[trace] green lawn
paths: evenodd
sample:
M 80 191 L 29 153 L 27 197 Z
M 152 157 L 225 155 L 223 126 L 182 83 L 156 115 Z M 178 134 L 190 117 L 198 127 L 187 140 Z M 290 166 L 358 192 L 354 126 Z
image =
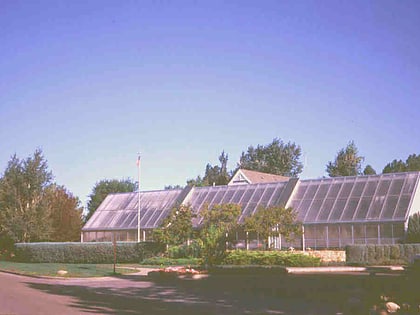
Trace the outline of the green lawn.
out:
M 4 261 L 0 261 L 0 270 L 8 271 L 26 275 L 53 276 L 58 276 L 57 271 L 64 270 L 68 272 L 64 277 L 97 277 L 114 275 L 113 270 L 113 264 L 77 264 L 55 263 L 20 263 Z M 116 269 L 116 274 L 124 274 L 136 272 L 134 269 L 124 268 L 129 266 L 123 265 L 117 265 L 117 267 L 122 267 Z

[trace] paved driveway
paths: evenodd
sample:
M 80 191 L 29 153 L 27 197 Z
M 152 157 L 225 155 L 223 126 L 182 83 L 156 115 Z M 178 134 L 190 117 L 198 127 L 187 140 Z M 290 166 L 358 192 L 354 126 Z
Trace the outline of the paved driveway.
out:
M 275 279 L 259 279 L 232 277 L 217 278 L 196 281 L 154 282 L 141 275 L 96 279 L 41 279 L 0 273 L 0 314 L 148 314 L 168 315 L 179 314 L 277 314 L 300 315 L 331 315 L 339 314 L 347 308 L 346 301 L 356 302 L 355 307 L 362 307 L 362 298 L 382 287 L 383 282 L 371 286 L 369 276 L 341 276 L 337 278 L 330 276 L 291 276 Z M 355 309 L 345 314 L 357 315 Z M 367 312 L 365 307 L 363 314 Z M 357 304 L 359 298 L 361 303 Z

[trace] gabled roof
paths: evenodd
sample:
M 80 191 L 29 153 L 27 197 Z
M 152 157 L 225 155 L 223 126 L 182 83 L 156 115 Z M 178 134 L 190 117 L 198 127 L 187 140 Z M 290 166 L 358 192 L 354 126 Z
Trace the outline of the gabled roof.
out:
M 243 169 L 238 169 L 236 173 L 233 176 L 228 184 L 229 185 L 251 184 L 264 183 L 281 182 L 288 181 L 289 177 L 255 171 Z

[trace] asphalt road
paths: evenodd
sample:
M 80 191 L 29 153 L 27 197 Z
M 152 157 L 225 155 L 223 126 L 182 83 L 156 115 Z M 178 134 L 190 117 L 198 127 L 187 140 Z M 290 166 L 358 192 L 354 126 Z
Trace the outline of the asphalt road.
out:
M 143 276 L 137 275 L 96 279 L 54 279 L 36 278 L 0 273 L 0 314 L 128 314 L 166 315 L 183 314 L 272 314 L 295 315 L 313 315 L 360 314 L 368 313 L 362 299 L 380 289 L 394 286 L 395 277 L 371 282 L 372 276 L 291 276 L 275 279 L 267 279 L 236 277 L 212 278 L 205 280 L 162 281 L 154 282 Z

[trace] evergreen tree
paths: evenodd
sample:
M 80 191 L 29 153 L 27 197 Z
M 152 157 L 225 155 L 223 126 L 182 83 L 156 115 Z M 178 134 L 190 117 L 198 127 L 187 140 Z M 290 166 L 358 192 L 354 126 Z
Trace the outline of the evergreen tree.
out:
M 354 142 L 350 141 L 346 148 L 341 149 L 338 153 L 334 161 L 328 162 L 326 169 L 327 172 L 330 177 L 345 176 L 352 176 L 361 175 L 361 164 L 365 158 L 359 155 L 358 150 Z

